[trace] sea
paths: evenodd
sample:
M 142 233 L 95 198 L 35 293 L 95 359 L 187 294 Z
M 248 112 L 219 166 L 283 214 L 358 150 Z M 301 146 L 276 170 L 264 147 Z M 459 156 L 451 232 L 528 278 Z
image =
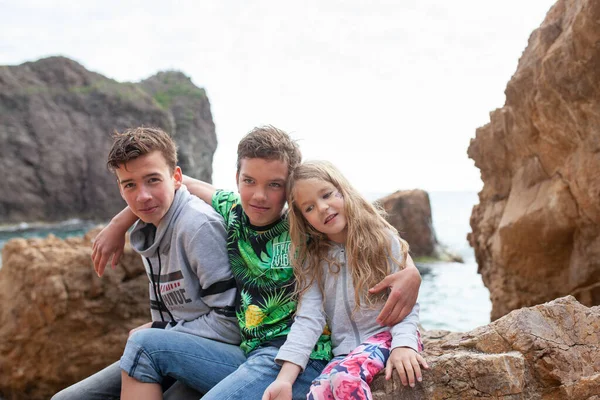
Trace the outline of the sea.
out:
M 490 322 L 491 303 L 489 299 L 489 292 L 482 282 L 481 277 L 478 273 L 473 250 L 469 245 L 466 238 L 470 230 L 469 219 L 473 207 L 478 201 L 477 192 L 446 192 L 429 191 L 433 223 L 438 241 L 452 252 L 461 256 L 465 262 L 418 262 L 417 264 L 422 276 L 422 283 L 419 294 L 420 316 L 422 327 L 427 330 L 438 329 L 454 331 L 467 331 Z M 0 250 L 6 241 L 18 237 L 30 238 L 37 237 L 45 237 L 51 234 L 61 238 L 80 236 L 99 223 L 95 221 L 73 219 L 56 224 L 29 224 L 25 223 L 0 227 Z M 363 193 L 370 200 L 376 200 L 386 195 L 386 193 Z
M 422 276 L 422 282 L 419 293 L 420 315 L 421 324 L 425 330 L 439 329 L 462 332 L 490 323 L 491 303 L 488 290 L 484 285 L 480 276 L 477 272 L 478 268 L 473 251 L 467 240 L 467 235 L 471 230 L 469 222 L 473 206 L 478 203 L 478 196 L 476 191 L 429 191 L 433 225 L 439 242 L 454 254 L 461 255 L 463 262 L 416 262 L 417 266 Z M 386 193 L 364 193 L 365 197 L 372 201 L 384 197 Z

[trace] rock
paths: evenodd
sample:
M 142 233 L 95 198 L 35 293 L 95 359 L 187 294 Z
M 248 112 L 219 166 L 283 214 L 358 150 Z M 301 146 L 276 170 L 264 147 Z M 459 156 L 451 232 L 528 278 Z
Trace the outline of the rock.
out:
M 377 201 L 384 209 L 387 214 L 387 219 L 390 224 L 396 228 L 402 237 L 409 243 L 411 256 L 419 258 L 425 257 L 450 261 L 464 262 L 460 256 L 454 255 L 438 242 L 435 233 L 432 222 L 432 215 L 429 196 L 427 192 L 417 189 L 413 190 L 409 190 L 397 191 Z
M 0 270 L 0 366 L 0 396 L 8 399 L 48 399 L 59 390 L 88 376 L 120 358 L 130 329 L 149 321 L 148 280 L 139 256 L 128 245 L 123 259 L 115 270 L 107 270 L 102 278 L 96 277 L 91 260 L 91 241 L 98 231 L 92 231 L 82 238 L 58 239 L 51 235 L 45 239 L 14 239 L 6 243 L 2 251 L 3 266 Z
M 423 381 L 413 389 L 403 387 L 397 377 L 388 382 L 379 374 L 372 385 L 374 398 L 379 400 L 404 399 L 499 399 L 577 399 L 600 400 L 600 357 L 598 357 L 600 344 L 600 307 L 587 308 L 570 296 L 538 306 L 517 310 L 490 324 L 465 333 L 454 333 L 446 331 L 428 331 L 423 334 L 425 349 L 423 354 L 431 368 L 423 373 Z
M 478 129 L 467 152 L 480 170 L 484 185 L 471 217 L 472 232 L 469 236 L 484 283 L 490 291 L 493 321 L 514 309 L 541 303 L 569 293 L 588 306 L 600 304 L 600 181 L 600 130 L 600 50 L 600 3 L 592 0 L 559 0 L 550 10 L 540 28 L 533 32 L 515 73 L 506 89 L 506 104 L 490 114 L 490 123 Z
M 12 239 L 3 248 L 3 267 L 0 272 L 0 397 L 9 400 L 27 400 L 47 399 L 61 389 L 99 370 L 120 357 L 130 329 L 148 321 L 150 317 L 148 301 L 148 281 L 139 256 L 127 245 L 123 260 L 115 270 L 106 271 L 102 278 L 98 278 L 93 271 L 91 260 L 91 239 L 99 230 L 93 230 L 83 238 L 58 239 L 52 235 L 45 239 Z M 587 308 L 570 296 L 542 305 L 518 310 L 490 324 L 465 333 L 453 333 L 445 331 L 424 331 L 425 356 L 432 369 L 424 373 L 424 381 L 414 389 L 403 388 L 397 377 L 388 382 L 380 374 L 372 384 L 375 399 L 458 399 L 481 398 L 544 399 L 581 399 L 600 400 L 592 396 L 600 392 L 600 307 Z
M 172 134 L 179 147 L 180 162 L 186 174 L 211 182 L 212 156 L 216 147 L 216 135 L 208 101 L 203 90 L 195 87 L 187 77 L 177 72 L 160 73 L 138 84 L 120 83 L 88 70 L 76 62 L 64 57 L 52 57 L 16 66 L 0 66 L 0 171 L 11 171 L 0 182 L 0 220 L 4 223 L 39 221 L 60 221 L 72 218 L 107 220 L 126 205 L 119 194 L 114 175 L 107 170 L 106 161 L 113 131 L 143 125 L 160 127 Z
M 140 86 L 154 98 L 165 110 L 169 110 L 173 116 L 176 128 L 173 133 L 173 137 L 179 145 L 178 149 L 179 165 L 186 174 L 210 183 L 212 176 L 212 166 L 213 156 L 217 146 L 215 127 L 212 117 L 209 100 L 204 90 L 195 86 L 187 76 L 180 72 L 175 71 L 159 72 L 159 73 L 141 82 Z

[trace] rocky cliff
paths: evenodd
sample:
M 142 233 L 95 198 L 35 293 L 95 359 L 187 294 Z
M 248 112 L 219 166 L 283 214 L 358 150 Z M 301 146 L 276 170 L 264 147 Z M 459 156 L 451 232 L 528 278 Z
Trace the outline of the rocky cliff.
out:
M 53 57 L 20 65 L 0 67 L 0 170 L 3 176 L 0 182 L 0 219 L 2 223 L 28 221 L 55 221 L 69 218 L 106 219 L 125 205 L 119 195 L 114 176 L 106 170 L 106 159 L 113 131 L 141 125 L 158 126 L 172 134 L 179 146 L 180 164 L 186 174 L 210 181 L 212 173 L 212 158 L 217 142 L 208 100 L 203 90 L 194 86 L 190 79 L 178 72 L 162 72 L 138 84 L 120 83 L 88 70 L 74 61 L 61 57 Z
M 469 240 L 474 249 L 483 281 L 490 291 L 493 306 L 491 318 L 496 319 L 514 309 L 540 303 L 571 293 L 586 306 L 600 304 L 600 157 L 600 2 L 589 0 L 559 0 L 550 10 L 540 28 L 533 32 L 516 70 L 506 89 L 506 104 L 490 114 L 490 123 L 478 129 L 468 149 L 469 156 L 480 170 L 484 186 L 479 195 L 480 203 L 473 210 Z
M 129 330 L 146 322 L 149 318 L 148 283 L 140 258 L 127 246 L 124 258 L 115 270 L 108 270 L 102 278 L 95 277 L 90 259 L 92 238 L 96 232 L 90 232 L 85 237 L 62 240 L 52 237 L 45 239 L 13 239 L 3 249 L 3 267 L 0 272 L 0 396 L 10 400 L 49 399 L 53 393 L 117 360 L 121 355 Z M 535 399 L 580 399 L 599 400 L 600 386 L 600 307 L 587 308 L 579 303 L 571 296 L 542 305 L 518 310 L 490 324 L 465 333 L 452 333 L 445 331 L 424 331 L 425 356 L 431 368 L 425 372 L 423 382 L 413 389 L 402 387 L 397 377 L 388 382 L 379 374 L 372 386 L 375 399 L 470 399 L 474 398 Z
M 388 222 L 397 229 L 401 236 L 409 243 L 410 249 L 410 253 L 413 258 L 430 258 L 449 261 L 463 262 L 462 258 L 458 255 L 454 254 L 437 240 L 433 226 L 431 206 L 428 192 L 418 189 L 412 190 L 399 190 L 376 201 L 383 207 L 387 215 L 386 217 Z
M 148 280 L 140 257 L 127 246 L 124 257 L 116 270 L 108 270 L 101 279 L 95 275 L 91 261 L 91 239 L 98 231 L 93 231 L 84 237 L 61 240 L 51 236 L 46 239 L 15 239 L 8 242 L 2 250 L 2 268 L 0 272 L 0 368 L 0 397 L 7 399 L 48 399 L 59 390 L 99 370 L 120 358 L 130 329 L 149 321 Z

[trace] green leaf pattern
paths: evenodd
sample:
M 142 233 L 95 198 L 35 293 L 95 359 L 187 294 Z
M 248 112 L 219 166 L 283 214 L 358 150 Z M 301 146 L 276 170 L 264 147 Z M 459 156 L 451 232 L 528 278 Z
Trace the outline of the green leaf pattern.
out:
M 288 255 L 290 240 L 287 219 L 283 219 L 263 232 L 257 232 L 251 228 L 247 217 L 243 211 L 238 194 L 231 192 L 217 191 L 213 197 L 213 208 L 224 217 L 227 228 L 228 238 L 227 242 L 229 259 L 241 301 L 236 306 L 236 313 L 242 336 L 241 348 L 247 353 L 261 345 L 271 342 L 282 344 L 289 331 L 297 304 L 293 297 L 294 287 L 293 270 L 290 265 Z M 328 335 L 322 335 L 310 358 L 328 360 L 331 355 L 331 346 Z

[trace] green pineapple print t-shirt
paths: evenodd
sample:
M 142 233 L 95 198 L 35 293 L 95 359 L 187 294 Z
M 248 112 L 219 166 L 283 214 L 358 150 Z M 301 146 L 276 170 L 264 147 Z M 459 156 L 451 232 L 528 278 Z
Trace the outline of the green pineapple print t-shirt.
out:
M 284 216 L 270 225 L 258 228 L 251 225 L 247 216 L 244 212 L 238 195 L 234 192 L 218 191 L 212 197 L 212 204 L 216 211 L 224 217 L 227 230 L 227 243 L 229 260 L 238 291 L 236 305 L 236 313 L 241 332 L 242 342 L 240 346 L 245 353 L 266 345 L 281 347 L 285 341 L 290 329 L 297 304 L 293 294 L 295 288 L 293 271 L 289 258 L 290 239 L 288 221 Z M 313 359 L 327 360 L 331 359 L 331 347 L 329 335 L 322 334 L 311 355 Z

